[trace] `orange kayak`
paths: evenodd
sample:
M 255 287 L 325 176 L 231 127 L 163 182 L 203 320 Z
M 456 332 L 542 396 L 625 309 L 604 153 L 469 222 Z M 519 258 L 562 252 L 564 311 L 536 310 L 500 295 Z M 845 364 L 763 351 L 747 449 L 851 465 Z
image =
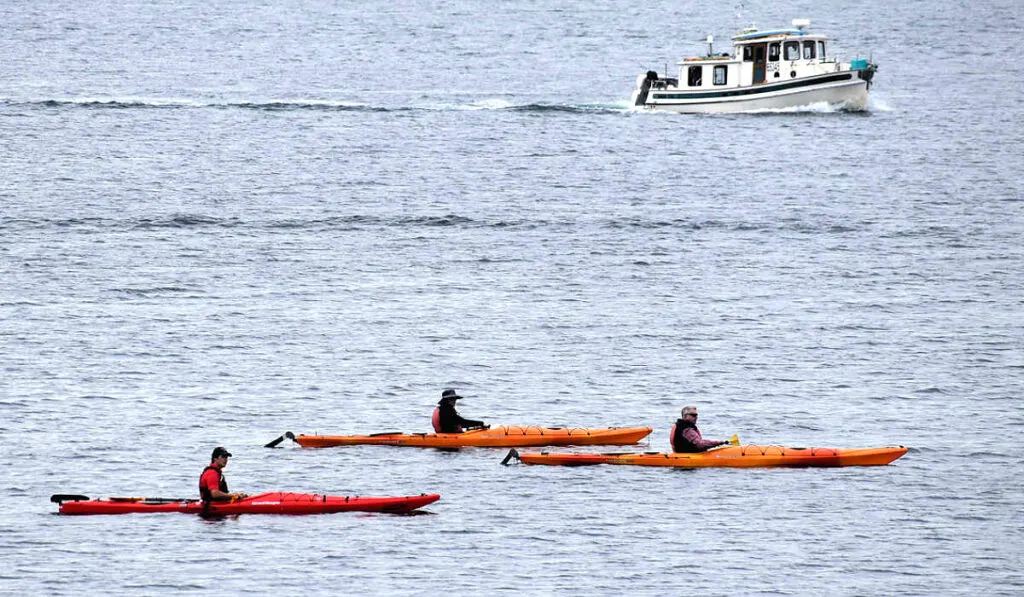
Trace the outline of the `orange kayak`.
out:
M 706 467 L 756 468 L 761 467 L 830 467 L 886 465 L 903 456 L 908 449 L 902 446 L 848 449 L 844 448 L 798 448 L 770 445 L 747 445 L 743 446 L 725 446 L 700 453 L 614 453 L 596 454 L 574 453 L 519 453 L 512 450 L 504 462 L 514 457 L 526 464 L 577 466 L 605 464 L 691 468 Z
M 473 430 L 462 433 L 445 434 L 429 433 L 410 434 L 394 432 L 351 436 L 296 435 L 289 432 L 282 436 L 293 440 L 303 447 L 327 447 L 361 445 L 384 445 L 441 448 L 476 447 L 527 447 L 581 445 L 633 445 L 651 433 L 651 427 L 627 428 L 548 428 L 532 426 L 500 426 L 495 428 Z

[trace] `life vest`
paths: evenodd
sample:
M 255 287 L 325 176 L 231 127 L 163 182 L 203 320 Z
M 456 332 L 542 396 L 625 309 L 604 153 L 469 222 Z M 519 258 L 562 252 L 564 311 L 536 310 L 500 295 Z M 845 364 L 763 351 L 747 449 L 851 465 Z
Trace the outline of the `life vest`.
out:
M 676 423 L 672 426 L 670 434 L 670 441 L 673 452 L 690 453 L 696 453 L 702 451 L 685 437 L 683 433 L 687 428 L 697 428 L 693 422 L 682 419 L 677 419 Z
M 214 499 L 210 492 L 202 483 L 202 479 L 207 470 L 213 470 L 217 472 L 219 481 L 219 485 L 218 489 L 222 492 L 229 493 L 227 482 L 220 468 L 210 465 L 205 468 L 201 474 L 200 479 L 200 492 L 201 498 L 204 503 L 208 503 Z
M 462 433 L 463 429 L 461 425 L 456 425 L 454 430 L 446 431 L 444 429 L 443 420 L 452 421 L 452 419 L 459 420 L 460 418 L 457 412 L 453 407 L 445 410 L 450 411 L 443 414 L 442 416 L 442 407 L 439 406 L 434 409 L 432 416 L 432 424 L 436 433 Z

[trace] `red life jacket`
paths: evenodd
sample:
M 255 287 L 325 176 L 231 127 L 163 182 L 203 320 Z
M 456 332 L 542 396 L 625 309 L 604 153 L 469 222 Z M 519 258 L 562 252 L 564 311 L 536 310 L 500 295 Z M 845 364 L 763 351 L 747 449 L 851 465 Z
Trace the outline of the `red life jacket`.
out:
M 462 433 L 464 430 L 461 425 L 457 425 L 455 431 L 443 431 L 441 407 L 436 407 L 433 412 L 432 417 L 432 424 L 436 433 Z M 450 422 L 452 414 L 457 420 L 461 420 L 454 408 L 450 408 L 450 412 L 448 414 L 448 419 Z
M 219 483 L 218 489 L 222 492 L 229 493 L 227 482 L 220 468 L 210 465 L 205 468 L 201 474 L 200 479 L 200 494 L 203 502 L 210 502 L 213 498 L 210 492 L 202 483 L 202 479 L 207 470 L 213 470 L 217 472 Z

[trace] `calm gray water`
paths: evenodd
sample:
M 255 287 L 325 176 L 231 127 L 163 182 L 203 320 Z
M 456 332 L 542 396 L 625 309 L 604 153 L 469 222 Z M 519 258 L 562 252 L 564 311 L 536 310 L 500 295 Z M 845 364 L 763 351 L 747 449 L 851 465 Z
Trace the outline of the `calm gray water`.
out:
M 1015 64 L 1024 10 L 1016 0 L 969 3 L 748 2 L 694 7 L 680 2 L 237 2 L 180 0 L 128 3 L 11 0 L 0 5 L 0 532 L 0 593 L 14 595 L 337 594 L 736 595 L 1018 595 L 1024 592 L 1024 493 L 1021 489 L 1024 361 L 1024 159 L 1024 85 Z M 624 467 L 569 469 L 498 465 L 505 450 L 469 449 L 458 453 L 379 447 L 315 450 L 261 448 L 283 432 L 357 433 L 428 430 L 430 411 L 445 386 L 460 389 L 462 413 L 498 424 L 654 426 L 648 449 L 665 450 L 669 426 L 686 403 L 700 406 L 704 435 L 795 446 L 911 446 L 910 454 L 888 467 L 821 470 L 658 470 Z M 702 117 L 635 113 L 626 107 L 636 74 L 701 50 L 708 32 L 726 49 L 728 36 L 747 24 L 784 26 L 797 16 L 837 38 L 831 48 L 846 59 L 869 55 L 880 65 L 869 113 L 849 114 L 818 108 L 774 114 Z M 286 490 L 368 495 L 443 494 L 424 516 L 244 517 L 214 522 L 179 515 L 59 518 L 49 494 L 190 496 L 215 444 L 234 451 L 227 475 L 235 491 Z

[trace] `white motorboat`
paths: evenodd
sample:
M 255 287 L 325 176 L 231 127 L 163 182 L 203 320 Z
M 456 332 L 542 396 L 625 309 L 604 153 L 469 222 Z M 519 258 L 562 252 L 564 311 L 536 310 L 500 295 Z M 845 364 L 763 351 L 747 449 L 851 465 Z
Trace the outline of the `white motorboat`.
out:
M 810 20 L 793 19 L 793 28 L 761 31 L 751 27 L 732 37 L 733 53 L 713 53 L 713 36 L 707 37 L 708 55 L 681 59 L 678 63 L 678 78 L 663 77 L 653 70 L 639 76 L 633 94 L 633 105 L 647 109 L 689 113 L 725 113 L 783 109 L 825 103 L 856 112 L 867 107 L 869 90 L 877 65 L 864 58 L 843 62 L 826 54 L 829 37 L 808 32 Z

